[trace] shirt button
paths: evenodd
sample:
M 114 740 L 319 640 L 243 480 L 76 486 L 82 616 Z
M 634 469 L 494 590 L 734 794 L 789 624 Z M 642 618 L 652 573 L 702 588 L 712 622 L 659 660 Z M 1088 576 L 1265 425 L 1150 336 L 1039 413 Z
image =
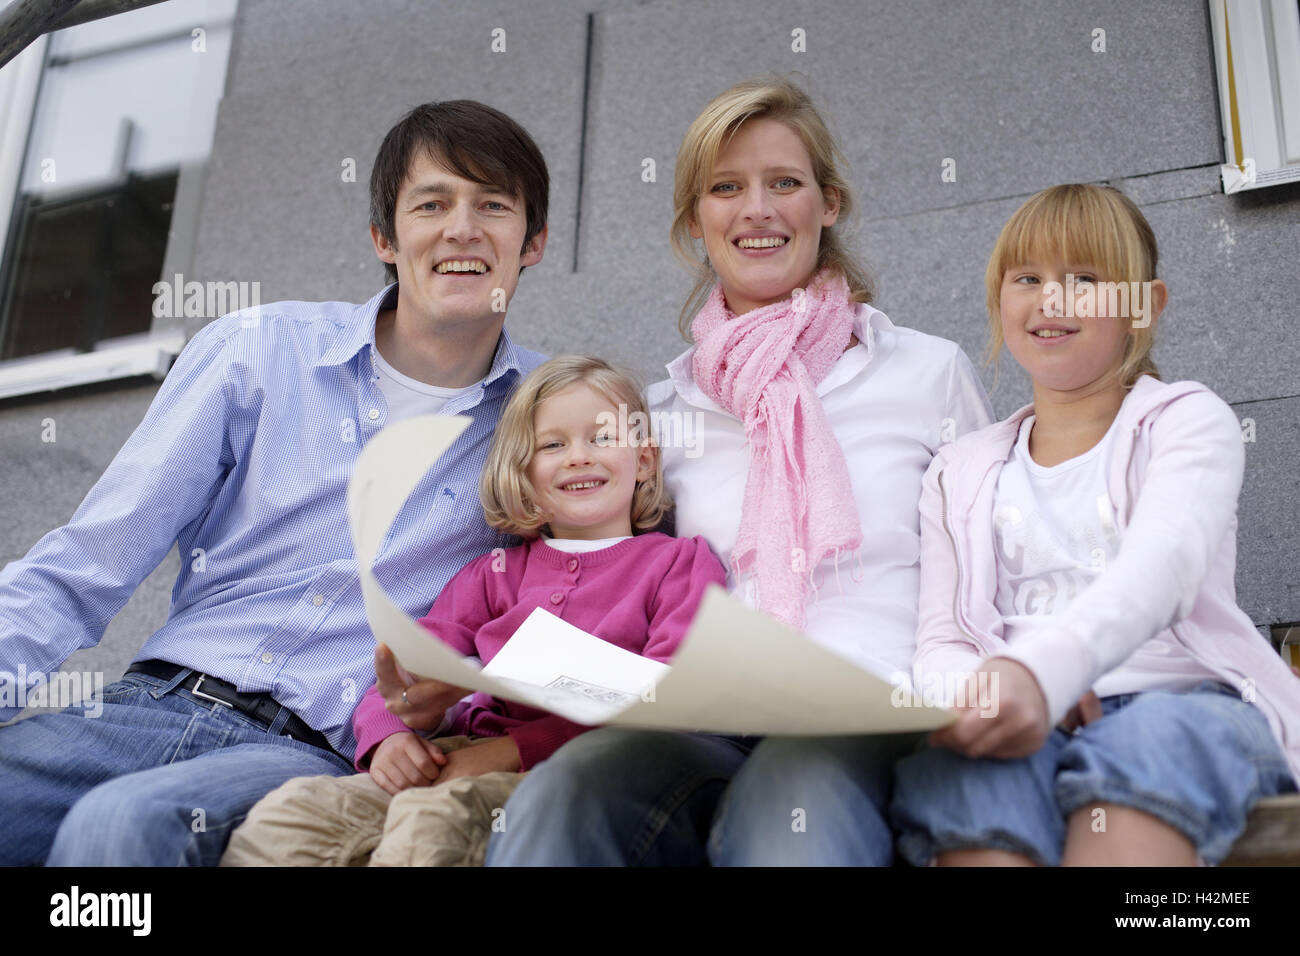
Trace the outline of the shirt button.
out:
M 372 421 L 377 420 L 380 416 L 378 409 L 373 408 L 368 411 L 368 418 Z
M 563 601 L 564 595 L 560 592 L 555 592 L 550 596 L 551 603 L 557 605 Z
M 567 567 L 570 572 L 576 571 L 578 567 L 578 561 L 575 559 L 569 559 L 567 563 Z
M 273 662 L 274 656 L 269 652 L 265 652 L 261 655 L 261 659 L 263 663 L 269 664 Z
M 324 600 L 323 595 L 317 594 L 312 599 L 312 604 L 315 606 L 319 606 L 323 604 Z

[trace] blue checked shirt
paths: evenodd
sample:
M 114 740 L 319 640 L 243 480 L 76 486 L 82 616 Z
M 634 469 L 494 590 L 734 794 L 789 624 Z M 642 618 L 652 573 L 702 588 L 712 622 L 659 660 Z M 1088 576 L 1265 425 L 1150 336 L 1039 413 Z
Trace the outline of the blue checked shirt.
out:
M 233 682 L 243 692 L 269 692 L 349 756 L 355 747 L 350 718 L 357 702 L 373 681 L 373 651 L 345 509 L 345 489 L 360 448 L 385 425 L 387 410 L 373 358 L 376 313 L 396 303 L 396 285 L 363 304 L 279 302 L 225 316 L 204 327 L 183 350 L 141 423 L 66 526 L 44 536 L 25 557 L 0 571 L 0 671 L 52 671 L 77 649 L 93 646 L 140 583 L 177 543 L 182 562 L 166 623 L 147 640 L 135 659 L 162 659 Z M 415 618 L 425 614 L 445 583 L 471 559 L 509 541 L 485 526 L 477 488 L 490 440 L 511 388 L 544 357 L 515 347 L 503 331 L 489 373 L 479 387 L 448 402 L 441 413 L 471 415 L 473 423 L 417 487 L 377 555 L 375 575 L 396 603 Z M 0 720 L 19 712 L 7 707 Z

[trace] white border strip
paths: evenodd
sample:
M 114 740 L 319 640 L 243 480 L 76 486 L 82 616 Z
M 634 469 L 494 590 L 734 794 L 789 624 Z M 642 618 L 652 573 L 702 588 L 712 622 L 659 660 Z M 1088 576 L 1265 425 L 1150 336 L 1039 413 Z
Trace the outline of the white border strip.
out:
M 88 353 L 77 353 L 70 350 L 42 354 L 29 360 L 16 359 L 0 365 L 0 399 L 57 390 L 80 385 L 148 374 L 159 380 L 165 377 L 173 358 L 181 352 L 186 340 L 183 332 L 176 331 L 165 335 L 137 337 L 137 341 L 120 340 L 103 343 L 103 347 Z

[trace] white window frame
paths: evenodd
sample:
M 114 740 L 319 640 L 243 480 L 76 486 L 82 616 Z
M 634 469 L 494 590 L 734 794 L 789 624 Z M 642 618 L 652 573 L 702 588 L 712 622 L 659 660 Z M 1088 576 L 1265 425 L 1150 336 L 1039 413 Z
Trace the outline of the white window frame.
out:
M 1209 4 L 1226 160 L 1221 169 L 1225 194 L 1300 180 L 1300 8 L 1295 0 L 1210 0 Z

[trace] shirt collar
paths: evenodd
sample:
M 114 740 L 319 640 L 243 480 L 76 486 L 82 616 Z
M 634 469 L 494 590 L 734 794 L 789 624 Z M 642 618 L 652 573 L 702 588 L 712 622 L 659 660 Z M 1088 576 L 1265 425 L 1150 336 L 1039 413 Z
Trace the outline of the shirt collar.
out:
M 339 334 L 316 362 L 317 367 L 342 365 L 350 361 L 364 348 L 375 345 L 375 325 L 378 312 L 385 308 L 396 308 L 398 283 L 392 283 L 365 303 L 354 307 L 349 316 L 341 322 Z
M 316 363 L 317 367 L 343 365 L 350 361 L 362 350 L 375 345 L 375 325 L 379 311 L 397 307 L 398 283 L 392 283 L 365 303 L 355 306 L 349 317 L 342 322 L 339 334 Z M 519 354 L 503 326 L 489 371 L 482 383 L 485 388 L 501 377 L 512 371 L 519 375 L 523 372 Z

